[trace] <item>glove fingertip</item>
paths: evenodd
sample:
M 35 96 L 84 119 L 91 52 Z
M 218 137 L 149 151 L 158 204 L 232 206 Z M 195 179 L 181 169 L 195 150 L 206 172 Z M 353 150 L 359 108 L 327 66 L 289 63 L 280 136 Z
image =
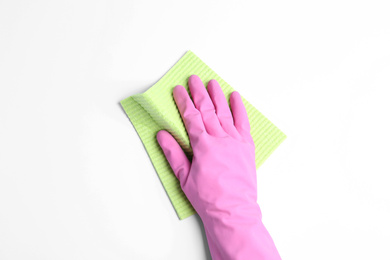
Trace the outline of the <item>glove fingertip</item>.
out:
M 162 130 L 158 131 L 158 132 L 156 136 L 158 142 L 161 147 L 165 146 L 167 138 L 167 133 L 169 136 L 169 133 L 165 130 Z

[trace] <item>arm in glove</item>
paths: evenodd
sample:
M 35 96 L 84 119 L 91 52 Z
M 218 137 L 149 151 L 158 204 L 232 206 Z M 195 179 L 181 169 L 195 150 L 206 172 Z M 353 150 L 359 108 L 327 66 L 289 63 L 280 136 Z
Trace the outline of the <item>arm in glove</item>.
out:
M 164 153 L 180 183 L 182 189 L 199 215 L 203 222 L 212 257 L 214 260 L 243 259 L 280 260 L 279 255 L 273 241 L 262 222 L 262 215 L 257 200 L 257 187 L 254 143 L 250 133 L 250 126 L 244 105 L 238 92 L 233 92 L 230 97 L 231 111 L 224 95 L 217 81 L 211 80 L 206 89 L 199 77 L 194 75 L 189 78 L 189 85 L 192 101 L 184 86 L 176 86 L 173 92 L 174 98 L 187 130 L 193 151 L 193 157 L 191 163 L 177 142 L 167 131 L 161 130 L 157 135 L 157 139 Z

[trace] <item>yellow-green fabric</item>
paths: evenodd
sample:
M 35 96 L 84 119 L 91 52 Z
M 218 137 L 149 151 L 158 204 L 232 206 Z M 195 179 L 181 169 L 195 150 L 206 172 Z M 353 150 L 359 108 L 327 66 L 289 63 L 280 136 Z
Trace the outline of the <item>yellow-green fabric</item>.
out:
M 177 179 L 171 169 L 156 139 L 156 135 L 159 130 L 164 129 L 170 132 L 176 139 L 190 158 L 191 156 L 191 149 L 188 136 L 184 125 L 174 101 L 172 92 L 175 85 L 182 85 L 188 89 L 187 81 L 190 75 L 195 74 L 199 76 L 205 84 L 212 79 L 216 79 L 219 83 L 227 99 L 233 91 L 233 88 L 229 85 L 212 70 L 193 53 L 188 51 L 159 81 L 144 93 L 131 96 L 121 101 L 122 106 L 135 128 L 145 147 L 163 185 L 176 211 L 179 218 L 183 219 L 196 213 L 183 192 Z M 256 164 L 258 168 L 261 165 L 287 136 L 280 130 L 255 108 L 243 98 L 243 101 L 246 107 L 251 127 L 251 131 L 256 147 Z

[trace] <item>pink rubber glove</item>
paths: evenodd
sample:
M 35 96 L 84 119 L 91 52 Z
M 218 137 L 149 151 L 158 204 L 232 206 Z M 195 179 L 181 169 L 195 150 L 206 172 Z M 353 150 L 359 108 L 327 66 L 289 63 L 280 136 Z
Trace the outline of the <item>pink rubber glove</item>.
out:
M 182 189 L 201 218 L 203 222 L 211 254 L 214 260 L 241 259 L 247 260 L 256 259 L 281 259 L 271 237 L 261 221 L 262 215 L 257 200 L 257 187 L 254 143 L 250 133 L 250 127 L 245 107 L 238 92 L 233 92 L 230 97 L 231 113 L 225 97 L 217 81 L 211 80 L 208 84 L 207 90 L 198 76 L 192 75 L 189 79 L 189 87 L 193 102 L 183 86 L 175 86 L 173 93 L 175 101 L 185 124 L 193 151 L 192 163 L 187 157 L 177 142 L 168 132 L 163 130 L 158 132 L 157 139 L 167 159 L 180 182 Z

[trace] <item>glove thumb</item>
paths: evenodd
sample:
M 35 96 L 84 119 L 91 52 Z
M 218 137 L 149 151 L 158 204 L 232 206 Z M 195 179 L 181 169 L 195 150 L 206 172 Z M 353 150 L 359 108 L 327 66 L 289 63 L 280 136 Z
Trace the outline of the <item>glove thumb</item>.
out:
M 171 134 L 164 130 L 162 130 L 157 133 L 157 140 L 164 153 L 166 158 L 170 165 L 174 173 L 182 185 L 184 183 L 188 176 L 190 168 L 190 162 L 184 152 L 180 146 Z

